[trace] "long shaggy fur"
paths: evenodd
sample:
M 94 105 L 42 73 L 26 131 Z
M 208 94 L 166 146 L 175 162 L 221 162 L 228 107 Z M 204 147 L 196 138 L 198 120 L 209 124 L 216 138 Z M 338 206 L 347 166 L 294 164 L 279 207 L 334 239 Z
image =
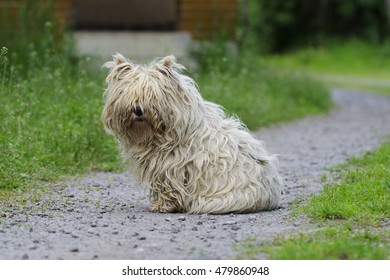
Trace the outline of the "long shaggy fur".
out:
M 255 139 L 237 118 L 227 118 L 221 107 L 202 98 L 194 81 L 180 72 L 185 68 L 176 62 L 172 55 L 153 62 L 147 66 L 136 65 L 126 59 L 120 54 L 116 54 L 111 61 L 103 65 L 111 71 L 106 80 L 108 86 L 104 94 L 105 102 L 102 117 L 105 129 L 117 139 L 124 161 L 128 163 L 137 180 L 150 186 L 150 211 L 161 212 L 212 213 L 239 213 L 273 209 L 278 206 L 281 193 L 281 182 L 277 172 L 275 157 L 267 155 L 263 143 Z

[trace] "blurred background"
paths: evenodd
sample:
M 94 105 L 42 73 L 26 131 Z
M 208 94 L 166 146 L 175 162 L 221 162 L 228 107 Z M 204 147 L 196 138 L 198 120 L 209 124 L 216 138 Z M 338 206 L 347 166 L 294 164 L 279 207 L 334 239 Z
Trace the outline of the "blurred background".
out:
M 323 46 L 335 40 L 358 39 L 373 43 L 383 43 L 388 39 L 390 26 L 390 0 L 362 0 L 348 1 L 326 0 L 277 0 L 271 1 L 259 0 L 112 0 L 0 0 L 1 28 L 1 39 L 12 44 L 20 36 L 33 36 L 44 30 L 44 24 L 49 21 L 53 23 L 57 36 L 56 40 L 60 40 L 61 34 L 64 30 L 71 31 L 74 37 L 78 53 L 83 54 L 94 54 L 106 56 L 116 51 L 124 52 L 128 56 L 143 58 L 176 52 L 178 56 L 188 55 L 195 42 L 206 40 L 225 40 L 258 53 L 280 53 L 298 48 Z M 12 29 L 12 34 L 6 34 L 6 29 Z
M 54 24 L 54 29 L 57 36 L 55 40 L 60 41 L 64 31 L 71 32 L 77 53 L 83 55 L 102 56 L 106 59 L 116 52 L 121 52 L 127 56 L 140 60 L 145 60 L 172 53 L 180 57 L 188 56 L 196 40 L 211 39 L 223 31 L 224 39 L 236 41 L 236 31 L 239 6 L 236 0 L 209 1 L 183 0 L 165 0 L 161 1 L 151 0 L 58 0 L 51 1 L 27 0 L 1 0 L 0 10 L 2 17 L 2 40 L 9 42 L 22 39 L 19 36 L 36 36 L 45 29 L 45 23 L 49 21 Z M 12 34 L 4 34 L 4 28 L 10 30 Z

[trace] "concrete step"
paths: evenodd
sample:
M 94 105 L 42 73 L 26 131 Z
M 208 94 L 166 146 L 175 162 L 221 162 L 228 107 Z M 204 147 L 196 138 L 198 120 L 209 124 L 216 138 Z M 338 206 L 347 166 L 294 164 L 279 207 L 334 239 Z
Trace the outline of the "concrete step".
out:
M 74 37 L 78 54 L 91 56 L 100 60 L 105 61 L 109 60 L 113 54 L 119 52 L 130 59 L 140 63 L 145 63 L 157 57 L 161 57 L 172 54 L 179 59 L 188 59 L 193 43 L 191 34 L 187 32 L 139 32 L 117 31 L 75 31 Z

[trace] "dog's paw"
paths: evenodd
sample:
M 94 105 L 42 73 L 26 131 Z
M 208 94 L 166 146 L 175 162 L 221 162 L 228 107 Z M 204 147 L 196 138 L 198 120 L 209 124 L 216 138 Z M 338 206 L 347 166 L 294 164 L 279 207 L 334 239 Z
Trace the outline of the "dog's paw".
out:
M 178 206 L 173 203 L 168 201 L 167 203 L 167 201 L 163 203 L 159 202 L 152 203 L 149 207 L 149 211 L 152 212 L 169 213 L 173 213 L 178 212 Z

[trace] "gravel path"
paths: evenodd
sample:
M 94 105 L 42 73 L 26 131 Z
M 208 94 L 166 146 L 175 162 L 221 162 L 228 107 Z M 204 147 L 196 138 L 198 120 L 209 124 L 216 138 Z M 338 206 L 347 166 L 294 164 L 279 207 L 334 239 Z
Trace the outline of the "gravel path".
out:
M 289 203 L 298 197 L 321 190 L 321 175 L 327 172 L 325 168 L 344 162 L 352 156 L 359 156 L 365 151 L 375 149 L 390 131 L 390 97 L 334 89 L 332 93 L 337 105 L 330 115 L 310 117 L 297 121 L 268 128 L 255 132 L 256 136 L 265 141 L 269 150 L 280 155 L 280 169 L 286 183 L 281 208 L 270 212 L 235 215 L 197 215 L 148 213 L 147 209 L 148 199 L 144 188 L 134 186 L 132 178 L 126 173 L 94 173 L 78 179 L 71 179 L 49 187 L 44 194 L 44 199 L 39 198 L 42 193 L 37 190 L 19 196 L 28 198 L 26 202 L 15 203 L 11 200 L 0 206 L 0 259 L 234 259 L 238 253 L 232 249 L 232 245 L 254 235 L 259 241 L 272 239 L 277 235 L 306 230 L 315 227 L 303 218 L 290 219 Z

